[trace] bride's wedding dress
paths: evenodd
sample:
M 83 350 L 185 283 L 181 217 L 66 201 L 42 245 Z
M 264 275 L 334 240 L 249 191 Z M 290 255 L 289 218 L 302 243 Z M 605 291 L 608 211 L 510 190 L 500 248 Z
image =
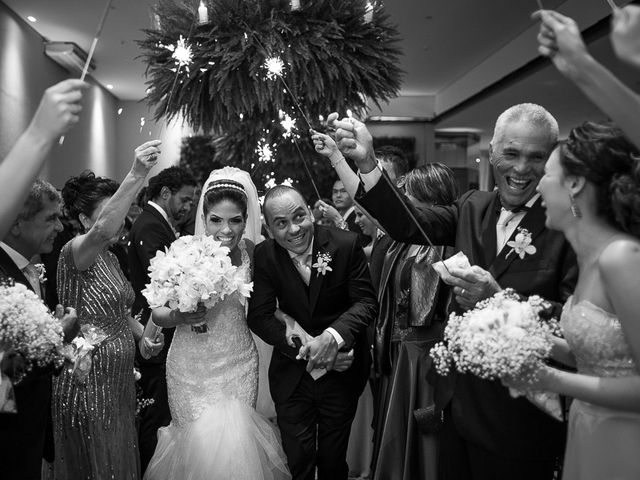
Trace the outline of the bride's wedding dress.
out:
M 284 454 L 273 426 L 255 411 L 258 382 L 258 352 L 246 322 L 245 308 L 237 293 L 218 303 L 206 313 L 207 333 L 194 333 L 189 325 L 177 326 L 167 359 L 167 387 L 172 420 L 170 425 L 159 430 L 157 447 L 144 478 L 151 480 L 165 479 L 198 480 L 202 479 L 275 480 L 290 478 Z M 245 244 L 242 240 L 239 245 L 242 255 L 242 268 L 250 280 L 250 266 Z

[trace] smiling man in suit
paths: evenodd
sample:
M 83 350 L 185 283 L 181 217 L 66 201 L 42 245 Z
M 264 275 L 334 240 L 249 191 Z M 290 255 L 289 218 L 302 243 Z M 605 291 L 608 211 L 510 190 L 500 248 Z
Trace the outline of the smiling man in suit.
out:
M 420 224 L 435 245 L 452 245 L 468 257 L 475 271 L 452 270 L 455 300 L 452 309 L 459 312 L 473 308 L 477 302 L 509 286 L 524 296 L 537 295 L 554 302 L 564 302 L 573 290 L 577 275 L 575 255 L 562 235 L 545 228 L 545 211 L 536 189 L 547 159 L 557 142 L 558 128 L 556 120 L 542 107 L 532 104 L 521 104 L 509 108 L 498 117 L 490 147 L 490 158 L 497 187 L 493 192 L 470 191 L 461 196 L 454 205 L 415 209 L 403 196 L 398 196 L 380 172 L 372 147 L 371 136 L 362 122 L 349 119 L 337 120 L 337 113 L 329 118 L 337 128 L 336 135 L 340 149 L 357 163 L 363 184 L 356 200 L 375 217 L 395 240 L 410 243 L 426 243 L 425 239 L 400 202 L 414 212 Z M 441 478 L 456 480 L 551 479 L 565 441 L 563 425 L 544 413 L 524 398 L 513 399 L 499 381 L 486 381 L 472 375 L 454 375 L 436 387 L 439 404 L 447 406 L 444 412 L 445 423 L 441 437 Z M 526 233 L 536 251 L 521 258 L 507 245 L 519 233 Z
M 35 480 L 41 478 L 42 459 L 53 461 L 53 440 L 51 428 L 50 404 L 51 394 L 51 369 L 35 368 L 14 388 L 17 413 L 0 413 L 0 471 L 3 478 Z M 0 280 L 11 279 L 24 285 L 44 299 L 46 292 L 46 273 L 40 274 L 32 259 L 38 255 L 51 252 L 55 238 L 62 229 L 61 217 L 61 195 L 51 184 L 38 179 L 31 187 L 22 211 L 14 222 L 9 232 L 0 244 Z M 64 310 L 61 306 L 47 305 L 61 321 L 66 341 L 70 341 L 77 332 L 76 313 L 71 309 Z
M 151 313 L 146 299 L 141 292 L 149 282 L 148 269 L 151 260 L 159 250 L 164 251 L 176 238 L 176 233 L 172 225 L 188 213 L 194 200 L 195 180 L 187 171 L 179 167 L 169 167 L 148 180 L 147 196 L 149 200 L 133 224 L 129 234 L 128 262 L 131 281 L 135 296 L 132 313 L 142 312 L 142 323 L 146 325 Z M 141 374 L 140 384 L 145 398 L 153 399 L 154 403 L 145 408 L 141 413 L 139 433 L 139 444 L 142 472 L 144 472 L 155 450 L 158 428 L 169 425 L 171 419 L 168 403 L 165 370 L 166 357 L 171 341 L 174 329 L 164 329 L 165 346 L 157 356 L 151 357 L 142 338 L 140 345 L 140 350 L 136 358 Z
M 257 245 L 254 257 L 254 291 L 249 304 L 248 322 L 251 329 L 266 342 L 275 346 L 269 370 L 269 378 L 284 448 L 294 480 L 314 480 L 317 465 L 318 480 L 347 480 L 346 454 L 350 430 L 358 400 L 368 378 L 370 359 L 366 337 L 366 327 L 377 315 L 377 302 L 370 280 L 365 256 L 356 234 L 328 227 L 314 226 L 313 217 L 301 194 L 293 188 L 280 185 L 267 192 L 264 201 L 264 214 L 272 239 Z M 295 319 L 304 330 L 313 337 L 298 351 L 287 343 L 285 326 L 274 317 L 277 308 Z M 353 364 L 343 372 L 334 369 L 339 350 L 346 351 L 353 350 Z

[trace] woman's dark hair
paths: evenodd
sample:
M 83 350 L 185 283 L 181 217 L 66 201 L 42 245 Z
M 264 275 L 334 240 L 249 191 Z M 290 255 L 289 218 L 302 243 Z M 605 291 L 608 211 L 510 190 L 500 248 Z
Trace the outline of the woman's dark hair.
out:
M 448 167 L 441 163 L 429 163 L 425 165 L 412 170 L 405 176 L 405 189 L 406 193 L 425 203 L 432 203 L 436 205 L 450 205 L 456 200 L 459 194 L 459 189 L 453 171 Z
M 245 219 L 247 216 L 247 196 L 243 186 L 239 183 L 231 180 L 218 180 L 208 185 L 206 191 L 202 194 L 204 195 L 203 206 L 204 215 L 206 216 L 214 205 L 224 200 L 230 201 L 237 205 Z
M 597 123 L 586 122 L 571 131 L 567 140 L 560 145 L 560 163 L 565 174 L 584 177 L 594 186 L 596 193 L 596 213 L 612 222 L 615 227 L 640 238 L 640 152 L 626 137 L 620 128 L 610 122 Z
M 116 181 L 102 177 L 96 177 L 94 173 L 90 171 L 84 171 L 80 175 L 70 178 L 65 184 L 62 190 L 62 196 L 66 215 L 70 219 L 79 221 L 79 215 L 82 213 L 89 217 L 93 214 L 97 204 L 105 198 L 110 197 L 117 191 L 119 185 Z

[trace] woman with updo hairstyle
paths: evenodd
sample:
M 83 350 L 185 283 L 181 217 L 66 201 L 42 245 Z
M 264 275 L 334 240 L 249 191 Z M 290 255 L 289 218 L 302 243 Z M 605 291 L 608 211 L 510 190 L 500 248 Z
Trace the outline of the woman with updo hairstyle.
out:
M 610 123 L 587 122 L 571 131 L 569 137 L 554 150 L 546 164 L 545 173 L 538 186 L 546 211 L 546 224 L 548 228 L 562 231 L 577 254 L 579 277 L 573 296 L 565 304 L 560 323 L 564 339 L 556 339 L 552 353 L 554 360 L 576 368 L 576 373 L 541 365 L 535 382 L 526 382 L 521 379 L 509 379 L 505 382 L 518 388 L 555 392 L 574 399 L 570 408 L 568 437 L 563 473 L 563 480 L 630 479 L 640 478 L 640 275 L 640 177 L 639 152 L 618 127 Z
M 69 218 L 81 224 L 80 232 L 63 247 L 59 257 L 57 273 L 57 288 L 60 302 L 76 309 L 81 329 L 96 327 L 107 336 L 90 351 L 91 362 L 75 368 L 66 369 L 54 380 L 52 402 L 55 445 L 54 479 L 109 478 L 138 480 L 140 475 L 135 420 L 135 388 L 133 371 L 134 365 L 135 341 L 142 337 L 142 326 L 130 316 L 130 307 L 134 298 L 133 290 L 121 270 L 115 256 L 109 250 L 110 245 L 118 241 L 129 208 L 143 184 L 149 171 L 156 163 L 160 142 L 156 140 L 144 143 L 135 150 L 135 158 L 130 171 L 121 184 L 109 179 L 97 177 L 92 172 L 85 172 L 68 180 L 62 191 L 64 207 Z M 151 348 L 161 348 L 162 340 Z

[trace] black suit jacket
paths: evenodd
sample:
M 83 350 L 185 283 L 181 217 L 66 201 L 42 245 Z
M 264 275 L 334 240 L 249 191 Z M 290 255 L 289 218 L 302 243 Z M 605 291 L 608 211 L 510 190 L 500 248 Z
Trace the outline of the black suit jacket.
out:
M 149 281 L 148 268 L 151 260 L 159 250 L 163 250 L 170 245 L 176 238 L 174 233 L 167 221 L 155 208 L 147 204 L 132 226 L 129 235 L 128 259 L 131 284 L 135 292 L 135 299 L 132 308 L 133 315 L 143 310 L 142 322 L 146 324 L 151 312 L 146 299 L 141 292 Z M 144 363 L 164 364 L 175 328 L 163 328 L 165 339 L 165 347 L 160 354 L 147 360 L 137 354 L 137 361 Z
M 17 409 L 17 414 L 0 413 L 0 469 L 2 478 L 20 479 L 31 480 L 40 478 L 42 459 L 53 460 L 53 440 L 51 426 L 51 412 L 50 408 L 51 388 L 51 369 L 33 369 L 20 383 L 14 386 Z M 4 249 L 0 248 L 0 279 L 12 278 L 17 283 L 21 283 L 33 292 L 31 284 L 11 259 Z
M 329 327 L 333 327 L 342 337 L 345 343 L 343 350 L 354 349 L 354 361 L 351 367 L 342 373 L 332 371 L 328 373 L 338 384 L 359 394 L 367 381 L 371 361 L 366 338 L 366 329 L 377 314 L 377 300 L 371 284 L 365 256 L 355 234 L 337 229 L 315 226 L 312 260 L 315 264 L 319 253 L 329 253 L 332 259 L 329 265 L 333 270 L 322 275 L 313 267 L 309 288 L 305 285 L 294 265 L 287 250 L 278 245 L 274 240 L 268 240 L 256 246 L 254 257 L 254 290 L 249 303 L 248 323 L 251 329 L 266 342 L 275 346 L 269 370 L 271 392 L 275 402 L 284 402 L 293 393 L 305 371 L 305 362 L 295 360 L 296 351 L 286 343 L 284 326 L 273 316 L 277 307 L 294 318 L 310 335 L 317 336 Z
M 515 254 L 506 255 L 511 248 L 507 247 L 496 253 L 496 225 L 501 205 L 497 191 L 485 192 L 472 190 L 462 195 L 454 205 L 416 209 L 406 199 L 401 199 L 415 214 L 433 243 L 437 245 L 450 245 L 464 252 L 472 265 L 477 265 L 489 271 L 502 288 L 512 288 L 522 295 L 537 295 L 554 302 L 564 302 L 573 290 L 578 276 L 575 255 L 562 234 L 545 228 L 545 215 L 540 198 L 525 215 L 518 227 L 529 229 L 537 253 L 521 258 Z M 499 381 L 486 381 L 471 375 L 459 375 L 447 384 L 438 384 L 440 402 L 445 403 L 452 396 L 452 413 L 457 430 L 469 441 L 479 444 L 489 451 L 512 458 L 531 459 L 545 459 L 554 457 L 562 450 L 564 443 L 563 426 L 523 398 L 513 400 Z M 399 199 L 385 180 L 381 179 L 368 193 L 359 192 L 358 202 L 376 218 L 394 239 L 402 242 L 424 244 L 425 240 L 400 203 Z M 459 309 L 454 302 L 453 309 Z M 518 233 L 517 228 L 511 239 Z

